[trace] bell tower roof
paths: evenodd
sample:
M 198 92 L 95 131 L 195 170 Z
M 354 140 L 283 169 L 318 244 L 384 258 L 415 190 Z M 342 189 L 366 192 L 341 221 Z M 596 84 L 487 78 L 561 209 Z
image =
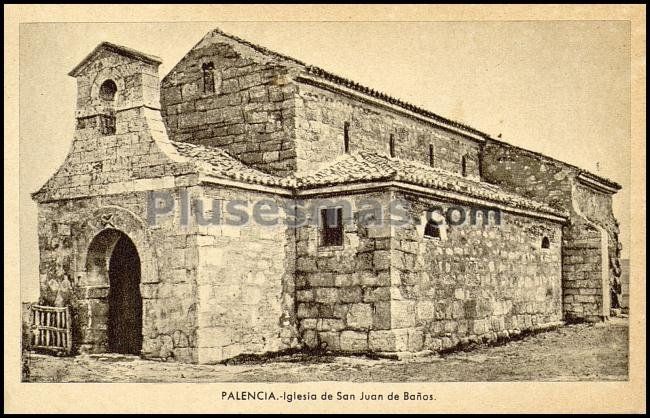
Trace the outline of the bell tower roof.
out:
M 141 61 L 148 64 L 158 65 L 162 63 L 161 59 L 156 56 L 147 54 L 130 48 L 108 42 L 102 42 L 77 65 L 67 74 L 70 76 L 77 77 L 86 66 L 90 62 L 103 51 L 108 51 L 133 59 Z

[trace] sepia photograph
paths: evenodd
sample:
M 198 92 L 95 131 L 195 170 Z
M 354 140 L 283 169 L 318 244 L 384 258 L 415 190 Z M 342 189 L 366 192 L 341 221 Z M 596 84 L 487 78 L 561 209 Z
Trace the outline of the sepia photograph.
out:
M 630 261 L 646 250 L 633 245 L 635 234 L 645 235 L 645 225 L 632 222 L 633 181 L 645 182 L 645 166 L 633 180 L 632 160 L 646 154 L 633 148 L 633 31 L 630 19 L 440 19 L 433 13 L 426 19 L 228 19 L 212 13 L 193 19 L 130 20 L 62 19 L 17 24 L 17 205 L 16 304 L 19 308 L 19 376 L 4 376 L 22 387 L 87 387 L 87 383 L 140 384 L 218 384 L 210 401 L 217 412 L 220 402 L 260 402 L 272 409 L 293 405 L 325 412 L 316 402 L 371 409 L 383 402 L 433 406 L 442 396 L 438 385 L 454 382 L 493 389 L 492 383 L 630 384 L 632 372 L 645 374 L 645 367 L 631 370 L 631 324 L 645 327 L 645 300 L 631 303 L 635 288 L 645 292 L 645 270 L 631 274 Z

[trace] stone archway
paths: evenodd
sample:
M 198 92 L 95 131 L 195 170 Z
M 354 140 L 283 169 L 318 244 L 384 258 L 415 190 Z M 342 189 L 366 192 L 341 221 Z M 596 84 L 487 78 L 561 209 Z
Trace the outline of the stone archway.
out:
M 110 352 L 130 354 L 139 354 L 142 347 L 142 299 L 140 291 L 141 273 L 141 260 L 135 245 L 131 239 L 124 233 L 116 229 L 109 228 L 102 231 L 95 236 L 88 247 L 88 254 L 86 260 L 86 269 L 88 277 L 92 282 L 103 283 L 107 291 L 102 293 L 106 296 L 97 301 L 100 306 L 92 319 L 106 331 L 106 338 L 105 345 Z
M 111 296 L 109 271 L 111 254 L 115 251 L 120 237 L 127 236 L 136 249 L 140 263 L 140 281 L 138 290 L 141 296 L 142 308 L 142 324 L 143 348 L 147 345 L 145 337 L 150 334 L 153 326 L 151 317 L 146 314 L 151 304 L 152 295 L 156 293 L 159 282 L 159 276 L 155 245 L 145 222 L 131 211 L 117 206 L 104 206 L 93 211 L 82 224 L 74 244 L 75 250 L 75 298 L 72 302 L 73 310 L 73 344 L 76 350 L 83 353 L 100 353 L 116 350 L 109 342 L 109 322 L 111 315 L 109 300 Z

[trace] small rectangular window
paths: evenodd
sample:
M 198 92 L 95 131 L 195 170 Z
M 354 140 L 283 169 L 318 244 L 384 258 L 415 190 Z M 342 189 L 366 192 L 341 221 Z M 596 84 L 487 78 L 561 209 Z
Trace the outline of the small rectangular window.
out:
M 343 246 L 343 208 L 327 208 L 325 209 L 321 209 L 321 246 L 325 247 L 336 246 Z
M 349 122 L 345 122 L 344 125 L 344 149 L 345 153 L 349 153 L 350 138 L 349 137 Z
M 425 226 L 424 236 L 426 237 L 433 238 L 440 238 L 440 230 L 438 225 L 435 221 L 429 220 Z
M 115 121 L 116 119 L 114 115 L 100 115 L 100 126 L 102 135 L 114 135 L 116 132 L 116 128 Z
M 432 167 L 434 167 L 434 149 L 432 144 L 430 144 L 429 147 L 429 165 Z
M 467 157 L 465 156 L 463 156 L 461 160 L 461 172 L 462 176 L 467 176 Z
M 215 93 L 214 73 L 213 75 L 214 68 L 214 64 L 211 62 L 206 63 L 202 64 L 204 93 Z
M 392 134 L 390 134 L 389 143 L 390 155 L 391 157 L 395 157 L 395 142 L 394 135 Z

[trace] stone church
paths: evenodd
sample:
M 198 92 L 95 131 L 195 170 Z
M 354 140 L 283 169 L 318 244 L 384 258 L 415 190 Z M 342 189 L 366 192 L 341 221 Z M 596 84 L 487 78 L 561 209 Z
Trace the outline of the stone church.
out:
M 117 352 L 196 363 L 215 363 L 244 354 L 260 354 L 300 348 L 350 352 L 409 352 L 445 350 L 459 345 L 492 341 L 575 320 L 599 321 L 608 318 L 615 293 L 612 285 L 620 276 L 618 224 L 612 213 L 612 196 L 621 188 L 617 183 L 550 157 L 513 146 L 484 133 L 326 71 L 216 30 L 203 37 L 160 82 L 157 57 L 104 41 L 68 74 L 77 80 L 76 128 L 69 153 L 57 172 L 32 196 L 38 204 L 40 305 L 71 307 L 74 352 L 88 353 Z M 201 220 L 192 214 L 225 211 L 232 201 L 251 211 L 260 200 L 286 209 L 317 202 L 304 224 L 290 225 L 288 210 L 277 211 L 278 223 L 250 222 L 239 225 Z M 379 216 L 366 216 L 363 202 L 373 201 Z M 400 209 L 402 222 L 391 222 Z

